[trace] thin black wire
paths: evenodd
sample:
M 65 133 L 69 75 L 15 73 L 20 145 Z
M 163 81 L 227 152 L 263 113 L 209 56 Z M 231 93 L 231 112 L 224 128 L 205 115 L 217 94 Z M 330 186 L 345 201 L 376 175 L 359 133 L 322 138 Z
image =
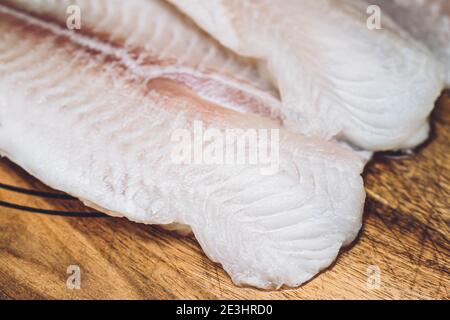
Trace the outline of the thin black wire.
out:
M 4 207 L 18 210 L 26 212 L 57 216 L 85 218 L 103 218 L 108 217 L 107 215 L 95 212 L 79 212 L 63 211 L 59 211 L 43 209 L 36 208 L 24 206 L 19 205 L 3 201 L 0 201 L 0 207 Z
M 76 200 L 76 198 L 70 196 L 65 194 L 61 194 L 46 192 L 39 191 L 26 189 L 1 183 L 0 184 L 0 189 L 2 189 L 18 193 L 34 196 L 46 198 L 64 200 Z
M 108 217 L 107 215 L 95 212 L 83 212 L 61 211 L 43 209 L 24 206 L 4 201 L 0 201 L 0 207 L 4 207 L 31 213 L 35 213 L 56 216 L 74 217 L 89 218 Z M 62 194 L 53 193 L 45 192 L 34 190 L 26 189 L 1 183 L 0 184 L 0 189 L 11 191 L 17 193 L 33 196 L 50 199 L 67 200 L 77 200 L 77 199 L 68 195 Z

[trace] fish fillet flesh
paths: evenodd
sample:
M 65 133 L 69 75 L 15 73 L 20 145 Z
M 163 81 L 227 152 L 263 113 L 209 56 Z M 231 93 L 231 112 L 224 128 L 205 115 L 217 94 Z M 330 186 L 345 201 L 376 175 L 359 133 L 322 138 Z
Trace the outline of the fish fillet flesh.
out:
M 279 116 L 280 102 L 277 92 L 270 83 L 262 78 L 252 63 L 226 50 L 192 23 L 163 1 L 151 0 L 131 0 L 127 1 L 115 0 L 63 0 L 59 1 L 45 0 L 0 0 L 1 3 L 35 14 L 65 26 L 68 18 L 67 8 L 74 5 L 80 8 L 82 31 L 91 35 L 95 38 L 121 48 L 138 61 L 149 61 L 157 59 L 159 64 L 163 64 L 168 74 L 171 68 L 175 71 L 185 68 L 184 79 L 177 80 L 186 81 L 189 73 L 189 86 L 204 97 L 229 108 L 235 108 L 241 112 L 252 112 L 275 118 Z M 159 72 L 158 67 L 145 72 Z M 245 90 L 246 96 L 238 94 Z M 214 91 L 209 89 L 214 83 Z M 219 88 L 223 94 L 217 95 Z M 157 19 L 153 18 L 157 14 Z
M 158 56 L 160 49 L 169 56 L 172 49 L 177 53 L 171 58 L 177 60 L 178 46 L 155 47 L 153 59 L 142 59 L 143 52 L 130 52 L 121 44 L 110 41 L 110 37 L 97 37 L 95 30 L 70 31 L 53 20 L 45 20 L 0 4 L 0 152 L 53 188 L 64 191 L 109 214 L 148 224 L 163 224 L 178 223 L 190 226 L 204 251 L 212 260 L 221 264 L 236 284 L 268 288 L 300 285 L 331 264 L 342 246 L 351 242 L 359 232 L 365 195 L 361 174 L 365 162 L 356 153 L 336 143 L 288 132 L 280 127 L 279 122 L 250 112 L 244 113 L 236 110 L 241 104 L 245 110 L 271 109 L 272 97 L 261 98 L 262 87 L 239 80 L 230 79 L 216 72 L 194 73 L 198 69 L 178 61 L 166 62 Z M 178 164 L 173 161 L 173 134 L 179 130 L 195 132 L 197 123 L 220 132 L 232 128 L 247 130 L 275 130 L 278 134 L 277 170 L 269 174 L 263 172 L 273 163 L 259 162 L 255 164 Z M 161 32 L 161 39 L 174 42 L 171 26 L 173 22 L 165 19 L 166 7 L 152 6 L 152 18 L 135 12 L 131 20 L 139 24 L 143 30 Z M 222 88 L 232 87 L 241 99 L 230 102 L 231 106 L 220 104 L 230 92 Z M 120 1 L 109 1 L 107 16 L 120 16 Z M 111 21 L 101 10 L 96 17 L 106 25 Z M 209 92 L 205 94 L 197 84 L 208 80 Z M 156 1 L 142 1 L 136 8 L 142 10 Z M 265 150 L 257 144 L 258 155 Z M 122 31 L 110 29 L 116 36 Z
M 80 21 L 84 32 L 122 49 L 124 55 L 133 55 L 137 61 L 152 60 L 156 58 L 166 67 L 166 77 L 169 76 L 169 67 L 179 70 L 184 68 L 183 79 L 178 76 L 178 80 L 182 80 L 204 98 L 240 112 L 252 112 L 275 119 L 279 117 L 280 102 L 278 94 L 269 81 L 264 80 L 251 62 L 231 53 L 162 0 L 131 0 L 126 2 L 119 0 L 63 0 L 59 1 L 45 0 L 0 0 L 1 3 L 23 10 L 66 26 L 70 6 L 77 6 L 81 15 Z M 175 230 L 183 234 L 189 233 L 191 229 L 178 225 L 169 225 L 166 229 Z M 160 69 L 150 65 L 144 73 L 158 73 Z M 159 19 L 147 19 L 156 13 Z M 367 158 L 372 155 L 359 153 Z
M 383 12 L 388 14 L 400 25 L 412 34 L 412 36 L 426 44 L 444 66 L 446 73 L 446 86 L 450 87 L 450 0 L 373 0 L 372 3 L 380 6 Z
M 383 17 L 383 28 L 379 30 L 367 27 L 371 17 L 367 13 L 370 5 L 364 1 L 346 0 L 256 0 L 252 1 L 232 0 L 168 0 L 193 19 L 200 26 L 227 47 L 244 56 L 257 59 L 279 88 L 283 102 L 282 113 L 286 125 L 290 128 L 311 135 L 345 140 L 356 147 L 373 151 L 412 148 L 423 142 L 428 136 L 429 129 L 428 118 L 436 100 L 443 88 L 443 73 L 438 62 L 427 48 L 416 41 L 387 17 Z

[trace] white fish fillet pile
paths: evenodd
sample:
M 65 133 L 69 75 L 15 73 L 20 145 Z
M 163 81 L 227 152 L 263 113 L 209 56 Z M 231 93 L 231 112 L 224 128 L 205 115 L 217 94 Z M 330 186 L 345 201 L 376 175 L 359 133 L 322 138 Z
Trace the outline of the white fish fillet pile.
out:
M 213 104 L 170 74 L 166 78 L 164 66 L 150 61 L 132 64 L 104 43 L 92 38 L 90 42 L 78 35 L 66 36 L 68 32 L 54 24 L 42 22 L 0 6 L 0 148 L 4 154 L 50 186 L 67 192 L 108 213 L 144 223 L 165 224 L 176 222 L 190 226 L 205 252 L 212 260 L 221 263 L 236 284 L 246 284 L 264 288 L 278 287 L 282 285 L 297 286 L 309 279 L 334 260 L 341 246 L 353 241 L 361 225 L 361 214 L 365 196 L 361 175 L 364 162 L 352 152 L 335 143 L 293 134 L 280 129 L 280 167 L 278 173 L 271 175 L 260 174 L 262 165 L 176 165 L 171 160 L 171 135 L 177 128 L 191 130 L 195 120 L 200 120 L 209 128 L 280 128 L 277 122 L 254 115 L 241 113 Z M 150 67 L 159 69 L 159 74 L 145 76 Z
M 412 34 L 417 39 L 421 41 L 428 46 L 444 66 L 446 73 L 446 86 L 450 87 L 450 0 L 375 0 L 371 2 L 380 6 L 383 12 L 389 14 L 395 21 Z
M 270 1 L 197 0 L 187 1 L 170 0 L 235 53 L 227 50 L 164 0 L 0 0 L 0 152 L 53 188 L 64 191 L 105 213 L 148 224 L 179 224 L 190 228 L 208 257 L 222 265 L 236 284 L 262 288 L 295 287 L 310 279 L 333 262 L 342 246 L 352 242 L 360 229 L 365 196 L 361 173 L 366 161 L 360 154 L 333 139 L 337 138 L 367 151 L 414 147 L 428 136 L 428 116 L 442 85 L 441 68 L 430 52 L 390 21 L 384 31 L 371 33 L 365 28 L 364 7 L 345 0 L 292 1 L 288 0 Z M 270 174 L 265 173 L 273 163 L 208 164 L 204 163 L 178 164 L 173 161 L 174 131 L 196 133 L 198 123 L 217 132 L 235 129 L 277 132 L 279 143 L 275 170 Z M 68 5 L 79 5 L 82 15 L 82 29 L 70 31 L 66 27 Z M 283 127 L 280 118 L 299 131 L 295 134 Z M 257 144 L 258 155 L 267 151 L 262 144 Z M 205 149 L 214 143 L 205 142 Z
M 317 0 L 313 1 L 283 0 L 259 0 L 253 1 L 231 0 L 168 0 L 194 19 L 198 24 L 225 45 L 241 55 L 259 59 L 280 89 L 283 102 L 282 112 L 285 122 L 290 128 L 311 135 L 318 135 L 326 138 L 337 137 L 345 140 L 357 147 L 374 151 L 412 148 L 423 142 L 429 135 L 428 117 L 443 87 L 441 67 L 428 50 L 399 28 L 387 17 L 383 17 L 383 30 L 372 30 L 367 27 L 368 16 L 366 12 L 369 4 L 363 1 L 347 0 Z

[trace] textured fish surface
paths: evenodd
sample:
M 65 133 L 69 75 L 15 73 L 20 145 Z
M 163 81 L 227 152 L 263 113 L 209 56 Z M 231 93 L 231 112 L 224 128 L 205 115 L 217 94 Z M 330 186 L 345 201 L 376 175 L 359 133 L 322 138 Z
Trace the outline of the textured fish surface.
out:
M 427 45 L 438 58 L 444 66 L 446 71 L 446 86 L 450 87 L 450 0 L 373 0 L 372 3 L 380 6 L 383 12 L 388 14 L 399 24 L 408 31 L 415 37 Z
M 249 113 L 245 114 L 211 101 L 223 97 L 222 76 L 214 73 L 209 93 L 198 92 L 190 69 L 162 63 L 156 50 L 156 59 L 139 59 L 140 53 L 134 56 L 121 46 L 95 36 L 87 30 L 76 32 L 0 5 L 0 149 L 3 154 L 52 187 L 64 191 L 109 214 L 148 224 L 180 223 L 190 226 L 204 251 L 214 261 L 221 263 L 236 284 L 270 288 L 282 286 L 298 286 L 332 263 L 342 246 L 352 242 L 360 228 L 365 194 L 360 174 L 365 163 L 355 153 L 335 143 L 286 132 L 274 120 Z M 194 132 L 196 121 L 220 131 L 231 128 L 279 130 L 278 170 L 272 174 L 262 174 L 265 163 L 233 165 L 207 164 L 176 164 L 173 160 L 173 133 L 181 129 Z M 244 104 L 246 109 L 263 108 L 272 101 L 253 98 L 249 85 L 235 88 L 245 100 L 231 102 L 237 105 Z M 153 19 L 146 18 L 137 22 L 147 31 L 146 24 Z M 156 20 L 164 14 L 156 6 L 153 16 Z M 170 28 L 160 28 L 163 39 Z M 110 14 L 115 14 L 116 6 L 109 6 Z
M 66 26 L 71 10 L 71 6 L 77 6 L 79 10 L 81 31 L 88 34 L 93 38 L 121 48 L 127 54 L 134 57 L 136 61 L 154 61 L 153 72 L 158 73 L 161 65 L 165 67 L 165 72 L 184 70 L 183 77 L 176 80 L 187 82 L 199 94 L 215 103 L 244 112 L 253 112 L 274 118 L 278 117 L 280 103 L 278 94 L 269 81 L 260 76 L 253 61 L 240 57 L 226 49 L 165 2 L 156 0 L 93 0 L 0 0 L 1 3 L 20 9 Z
M 250 112 L 277 119 L 279 115 L 280 103 L 278 94 L 269 81 L 264 79 L 256 69 L 254 61 L 243 59 L 223 47 L 165 2 L 161 0 L 94 0 L 0 0 L 3 4 L 26 11 L 65 26 L 76 21 L 69 18 L 74 12 L 72 6 L 76 6 L 80 15 L 80 26 L 84 33 L 88 33 L 94 38 L 120 48 L 122 56 L 133 56 L 135 61 L 150 61 L 154 60 L 155 64 L 147 66 L 146 75 L 161 72 L 158 65 L 165 66 L 166 78 L 171 71 L 184 69 L 182 73 L 173 72 L 172 76 L 178 75 L 178 80 L 187 84 L 205 99 L 243 113 Z M 190 233 L 190 228 L 175 224 L 165 226 L 166 229 L 175 230 L 183 234 Z M 360 154 L 367 157 L 371 155 Z M 152 18 L 157 14 L 157 19 Z
M 425 46 L 417 42 L 387 17 L 383 19 L 383 29 L 372 29 L 369 4 L 363 1 L 345 0 L 257 0 L 253 1 L 231 0 L 169 0 L 223 44 L 241 55 L 258 59 L 279 88 L 283 103 L 282 112 L 285 122 L 289 127 L 307 134 L 345 139 L 355 146 L 368 150 L 409 149 L 421 143 L 428 137 L 429 128 L 428 117 L 443 86 L 443 74 L 438 62 Z

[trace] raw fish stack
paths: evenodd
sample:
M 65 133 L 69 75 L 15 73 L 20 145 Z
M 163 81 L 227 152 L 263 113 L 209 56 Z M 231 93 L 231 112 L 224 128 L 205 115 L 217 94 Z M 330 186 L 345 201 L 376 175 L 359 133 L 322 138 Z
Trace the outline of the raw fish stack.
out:
M 409 17 L 439 16 L 444 27 L 448 24 L 448 6 L 443 4 L 436 11 L 433 1 L 421 1 L 422 7 L 403 11 L 401 1 L 386 6 L 395 19 L 382 14 L 382 29 L 367 28 L 367 2 L 351 0 L 168 0 L 63 0 L 1 0 L 0 5 L 0 152 L 48 185 L 77 197 L 87 205 L 108 214 L 147 224 L 159 224 L 191 230 L 208 257 L 221 264 L 236 284 L 263 288 L 296 287 L 309 280 L 335 260 L 341 248 L 354 240 L 361 227 L 365 195 L 361 172 L 373 152 L 391 150 L 409 150 L 424 142 L 429 134 L 428 117 L 443 88 L 448 70 L 448 30 L 440 29 L 439 41 L 431 40 L 435 30 L 427 24 L 419 30 L 408 27 Z M 218 133 L 237 128 L 244 132 L 271 132 L 276 139 L 270 150 L 275 157 L 266 161 L 238 162 L 174 161 L 174 133 L 205 131 Z M 68 29 L 68 8 L 75 6 L 81 14 L 81 28 Z M 205 139 L 203 148 L 223 152 L 228 152 L 226 145 L 215 144 L 219 140 Z M 253 148 L 258 156 L 267 153 L 265 144 L 246 145 L 244 152 Z

